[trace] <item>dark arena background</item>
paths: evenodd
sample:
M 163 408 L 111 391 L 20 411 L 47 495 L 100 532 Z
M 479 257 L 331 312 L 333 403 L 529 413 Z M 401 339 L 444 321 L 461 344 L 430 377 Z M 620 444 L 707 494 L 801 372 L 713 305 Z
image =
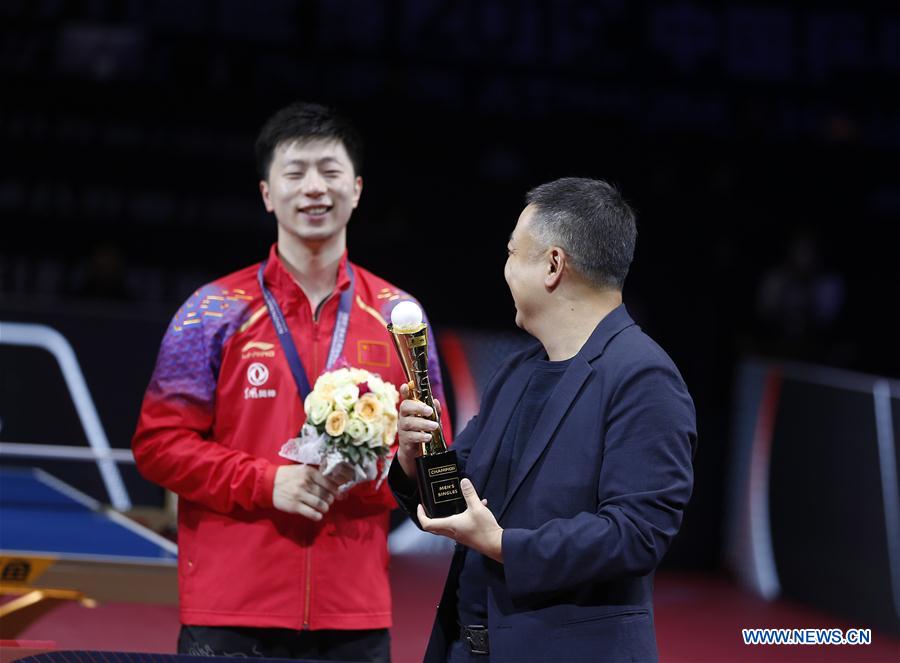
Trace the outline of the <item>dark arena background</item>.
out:
M 656 628 L 663 661 L 900 661 L 900 350 L 898 248 L 900 213 L 900 8 L 890 4 L 819 0 L 804 3 L 587 0 L 124 1 L 6 0 L 0 4 L 0 414 L 0 543 L 5 607 L 24 596 L 20 538 L 60 530 L 44 493 L 23 502 L 20 483 L 58 486 L 92 514 L 126 522 L 111 505 L 154 532 L 164 561 L 148 569 L 116 561 L 56 562 L 34 584 L 77 591 L 1 616 L 4 661 L 34 650 L 174 653 L 179 622 L 172 596 L 173 500 L 139 476 L 130 459 L 130 440 L 163 332 L 176 309 L 199 285 L 264 258 L 276 232 L 260 201 L 252 147 L 258 127 L 275 109 L 297 98 L 336 105 L 356 121 L 365 139 L 364 194 L 348 228 L 351 258 L 421 298 L 435 327 L 456 430 L 477 410 L 479 393 L 496 362 L 523 340 L 502 274 L 507 240 L 531 186 L 569 174 L 616 182 L 638 213 L 639 240 L 624 295 L 630 314 L 674 357 L 695 399 L 700 433 L 694 494 L 683 525 L 656 578 Z M 395 661 L 420 660 L 447 565 L 447 548 L 434 538 L 409 532 L 397 517 L 392 537 Z M 870 645 L 744 645 L 742 628 L 872 629 Z M 61 537 L 76 540 L 104 536 L 79 526 Z M 88 451 L 99 439 L 113 449 L 105 455 Z

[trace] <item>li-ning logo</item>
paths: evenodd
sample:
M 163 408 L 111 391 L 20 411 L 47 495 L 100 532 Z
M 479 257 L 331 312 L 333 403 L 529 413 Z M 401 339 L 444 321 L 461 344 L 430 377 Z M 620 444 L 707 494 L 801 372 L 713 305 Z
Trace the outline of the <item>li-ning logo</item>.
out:
M 439 467 L 429 469 L 429 476 L 433 477 L 457 471 L 455 465 L 446 465 Z
M 275 344 L 258 341 L 250 341 L 241 348 L 241 359 L 259 358 L 266 357 L 270 358 L 275 356 L 274 345 Z

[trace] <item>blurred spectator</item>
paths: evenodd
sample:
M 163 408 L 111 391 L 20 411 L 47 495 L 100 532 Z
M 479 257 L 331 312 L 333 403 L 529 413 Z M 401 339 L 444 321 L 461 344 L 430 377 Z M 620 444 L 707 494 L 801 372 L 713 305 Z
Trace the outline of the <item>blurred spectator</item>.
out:
M 846 283 L 843 275 L 823 268 L 818 241 L 808 229 L 800 229 L 795 232 L 786 249 L 784 258 L 764 275 L 758 287 L 756 313 L 761 333 L 757 339 L 762 345 L 762 350 L 789 357 L 816 360 L 827 360 L 833 343 L 839 317 L 845 306 Z

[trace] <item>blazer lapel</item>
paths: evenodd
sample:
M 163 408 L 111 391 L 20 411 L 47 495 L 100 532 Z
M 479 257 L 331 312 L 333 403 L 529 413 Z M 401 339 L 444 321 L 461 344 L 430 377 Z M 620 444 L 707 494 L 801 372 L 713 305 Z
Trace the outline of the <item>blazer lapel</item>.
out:
M 527 443 L 519 460 L 502 508 L 495 515 L 499 522 L 519 487 L 550 441 L 579 392 L 584 383 L 593 370 L 584 358 L 580 354 L 575 357 L 551 395 Z M 517 392 L 521 395 L 521 389 Z
M 485 425 L 470 453 L 465 474 L 469 477 L 478 492 L 483 492 L 488 471 L 491 467 L 506 428 L 517 404 L 521 398 L 533 368 L 530 356 L 513 370 L 500 390 L 496 403 L 489 413 L 490 419 Z

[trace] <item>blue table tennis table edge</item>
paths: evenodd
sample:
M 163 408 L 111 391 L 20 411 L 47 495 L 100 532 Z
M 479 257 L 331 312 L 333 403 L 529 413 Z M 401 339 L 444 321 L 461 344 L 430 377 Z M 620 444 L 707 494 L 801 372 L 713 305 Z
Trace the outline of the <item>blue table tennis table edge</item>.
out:
M 169 567 L 177 565 L 177 545 L 171 541 L 134 521 L 123 514 L 110 508 L 106 508 L 98 501 L 39 468 L 22 468 L 0 467 L 0 472 L 5 473 L 31 474 L 36 480 L 61 493 L 76 502 L 95 512 L 101 513 L 115 523 L 157 546 L 173 557 L 169 558 L 91 554 L 63 553 L 17 549 L 0 549 L 0 555 L 30 557 L 57 560 L 128 564 L 142 564 Z

